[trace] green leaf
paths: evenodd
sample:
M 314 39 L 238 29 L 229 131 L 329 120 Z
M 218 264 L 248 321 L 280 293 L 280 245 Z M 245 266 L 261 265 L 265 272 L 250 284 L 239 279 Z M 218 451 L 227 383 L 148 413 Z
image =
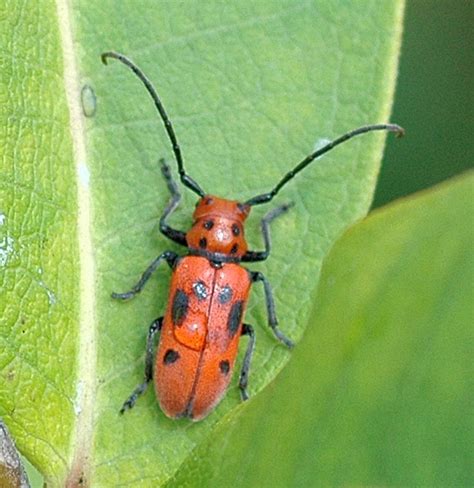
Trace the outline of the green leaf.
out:
M 164 312 L 168 279 L 165 270 L 158 271 L 140 297 L 126 304 L 113 302 L 109 292 L 129 289 L 152 259 L 171 245 L 159 233 L 157 221 L 169 197 L 156 161 L 163 156 L 173 163 L 170 146 L 150 99 L 136 78 L 119 63 L 102 66 L 99 53 L 112 49 L 128 54 L 155 83 L 176 129 L 189 173 L 210 193 L 242 200 L 267 190 L 319 144 L 356 126 L 388 120 L 396 75 L 403 2 L 386 1 L 382 10 L 376 2 L 296 2 L 283 0 L 218 4 L 212 1 L 188 2 L 83 2 L 43 1 L 31 4 L 8 1 L 1 5 L 2 83 L 0 108 L 3 116 L 0 143 L 3 150 L 0 207 L 0 270 L 2 282 L 0 344 L 0 412 L 21 450 L 54 486 L 80 482 L 96 486 L 136 485 L 157 486 L 169 479 L 217 426 L 225 425 L 242 408 L 235 380 L 225 400 L 209 418 L 199 424 L 165 419 L 150 390 L 123 418 L 117 413 L 123 401 L 142 379 L 146 330 L 150 321 Z M 298 342 L 310 318 L 311 297 L 317 285 L 321 261 L 338 235 L 366 213 L 371 202 L 385 135 L 373 134 L 354 140 L 321 159 L 285 188 L 278 202 L 295 201 L 295 208 L 273 226 L 274 251 L 269 262 L 259 266 L 273 284 L 282 330 Z M 292 355 L 267 330 L 262 289 L 255 289 L 245 320 L 257 326 L 258 340 L 250 386 L 253 397 L 273 379 Z M 195 197 L 185 190 L 185 199 L 172 224 L 179 228 L 188 227 Z M 257 207 L 246 231 L 252 248 L 262 248 L 257 222 L 267 209 Z
M 474 172 L 433 190 L 382 209 L 351 229 L 334 247 L 324 265 L 319 289 L 312 313 L 311 324 L 289 363 L 273 386 L 253 400 L 230 434 L 228 426 L 219 429 L 180 472 L 180 477 L 168 486 L 226 486 L 226 480 L 232 480 L 232 487 L 393 486 L 472 486 L 472 457 L 474 434 L 472 419 L 473 331 L 472 285 L 474 278 L 472 247 L 474 229 L 469 223 L 473 215 Z
M 72 429 L 75 423 L 74 405 L 78 380 L 76 367 L 78 334 L 80 265 L 78 257 L 76 180 L 70 134 L 69 116 L 64 96 L 62 52 L 54 3 L 44 2 L 21 3 L 6 1 L 0 7 L 0 42 L 2 47 L 0 103 L 1 118 L 0 143 L 2 150 L 0 187 L 0 415 L 7 424 L 19 449 L 48 475 L 51 480 L 63 480 L 70 466 Z

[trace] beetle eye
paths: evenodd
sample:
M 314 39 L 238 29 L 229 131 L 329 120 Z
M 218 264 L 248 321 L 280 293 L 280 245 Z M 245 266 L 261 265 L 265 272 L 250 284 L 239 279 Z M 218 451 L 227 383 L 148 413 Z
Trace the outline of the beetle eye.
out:
M 238 225 L 234 223 L 233 225 L 232 223 L 232 232 L 234 236 L 239 236 L 240 234 L 240 229 Z

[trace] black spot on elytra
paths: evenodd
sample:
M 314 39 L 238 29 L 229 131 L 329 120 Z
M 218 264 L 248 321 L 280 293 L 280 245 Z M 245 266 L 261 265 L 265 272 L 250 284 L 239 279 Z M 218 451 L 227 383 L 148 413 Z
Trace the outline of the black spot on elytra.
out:
M 235 254 L 237 252 L 238 248 L 238 244 L 234 244 L 231 249 L 230 252 L 231 254 Z
M 220 304 L 225 304 L 229 302 L 231 300 L 232 296 L 232 289 L 230 286 L 226 285 L 226 286 L 222 288 L 222 289 L 218 295 L 218 300 Z
M 208 295 L 207 288 L 204 282 L 200 281 L 199 281 L 193 284 L 193 290 L 195 295 L 200 301 L 206 299 Z
M 203 238 L 200 238 L 199 242 L 199 246 L 201 249 L 205 249 L 207 246 L 207 239 L 205 237 L 201 237 Z
M 240 234 L 240 229 L 238 225 L 239 224 L 234 223 L 233 225 L 232 223 L 232 232 L 234 236 L 239 236 Z
M 228 319 L 227 326 L 230 337 L 233 337 L 237 331 L 241 322 L 244 302 L 240 300 L 234 303 L 231 308 Z
M 203 226 L 206 230 L 210 230 L 212 229 L 214 225 L 214 221 L 212 220 L 206 220 L 203 225 Z
M 220 371 L 225 375 L 226 375 L 229 373 L 230 369 L 230 365 L 228 360 L 221 360 L 219 364 Z
M 179 358 L 180 356 L 178 352 L 172 349 L 168 349 L 165 354 L 163 359 L 163 363 L 167 365 L 176 362 Z
M 189 299 L 185 292 L 181 289 L 177 289 L 173 299 L 171 315 L 172 315 L 172 321 L 175 326 L 181 326 L 185 319 L 188 311 L 189 305 Z

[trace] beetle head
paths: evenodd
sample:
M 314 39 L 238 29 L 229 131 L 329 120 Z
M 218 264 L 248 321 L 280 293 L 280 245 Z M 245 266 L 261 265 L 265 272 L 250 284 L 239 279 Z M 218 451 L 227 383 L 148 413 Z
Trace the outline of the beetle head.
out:
M 193 215 L 194 221 L 192 228 L 187 232 L 186 237 L 187 243 L 190 248 L 206 250 L 210 252 L 226 254 L 233 257 L 241 257 L 247 252 L 247 245 L 244 234 L 244 222 L 248 216 L 251 209 L 250 205 L 244 204 L 234 201 L 224 199 L 209 195 L 206 195 L 199 200 Z

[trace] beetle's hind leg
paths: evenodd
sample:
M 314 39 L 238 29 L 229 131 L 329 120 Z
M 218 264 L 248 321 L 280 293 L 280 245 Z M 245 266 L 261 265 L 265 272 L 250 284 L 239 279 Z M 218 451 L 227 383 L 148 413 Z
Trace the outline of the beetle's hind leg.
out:
M 154 338 L 157 332 L 161 330 L 163 321 L 163 317 L 160 317 L 153 321 L 149 328 L 147 338 L 145 363 L 144 382 L 137 386 L 133 392 L 121 407 L 120 412 L 122 414 L 127 410 L 133 408 L 139 396 L 145 392 L 149 382 L 152 380 L 153 374 L 154 346 Z
M 247 390 L 249 373 L 251 360 L 253 355 L 255 344 L 255 335 L 254 330 L 252 326 L 244 323 L 243 326 L 241 335 L 249 335 L 249 341 L 245 355 L 241 371 L 239 382 L 239 386 L 241 393 L 241 397 L 243 401 L 248 400 L 249 396 Z

